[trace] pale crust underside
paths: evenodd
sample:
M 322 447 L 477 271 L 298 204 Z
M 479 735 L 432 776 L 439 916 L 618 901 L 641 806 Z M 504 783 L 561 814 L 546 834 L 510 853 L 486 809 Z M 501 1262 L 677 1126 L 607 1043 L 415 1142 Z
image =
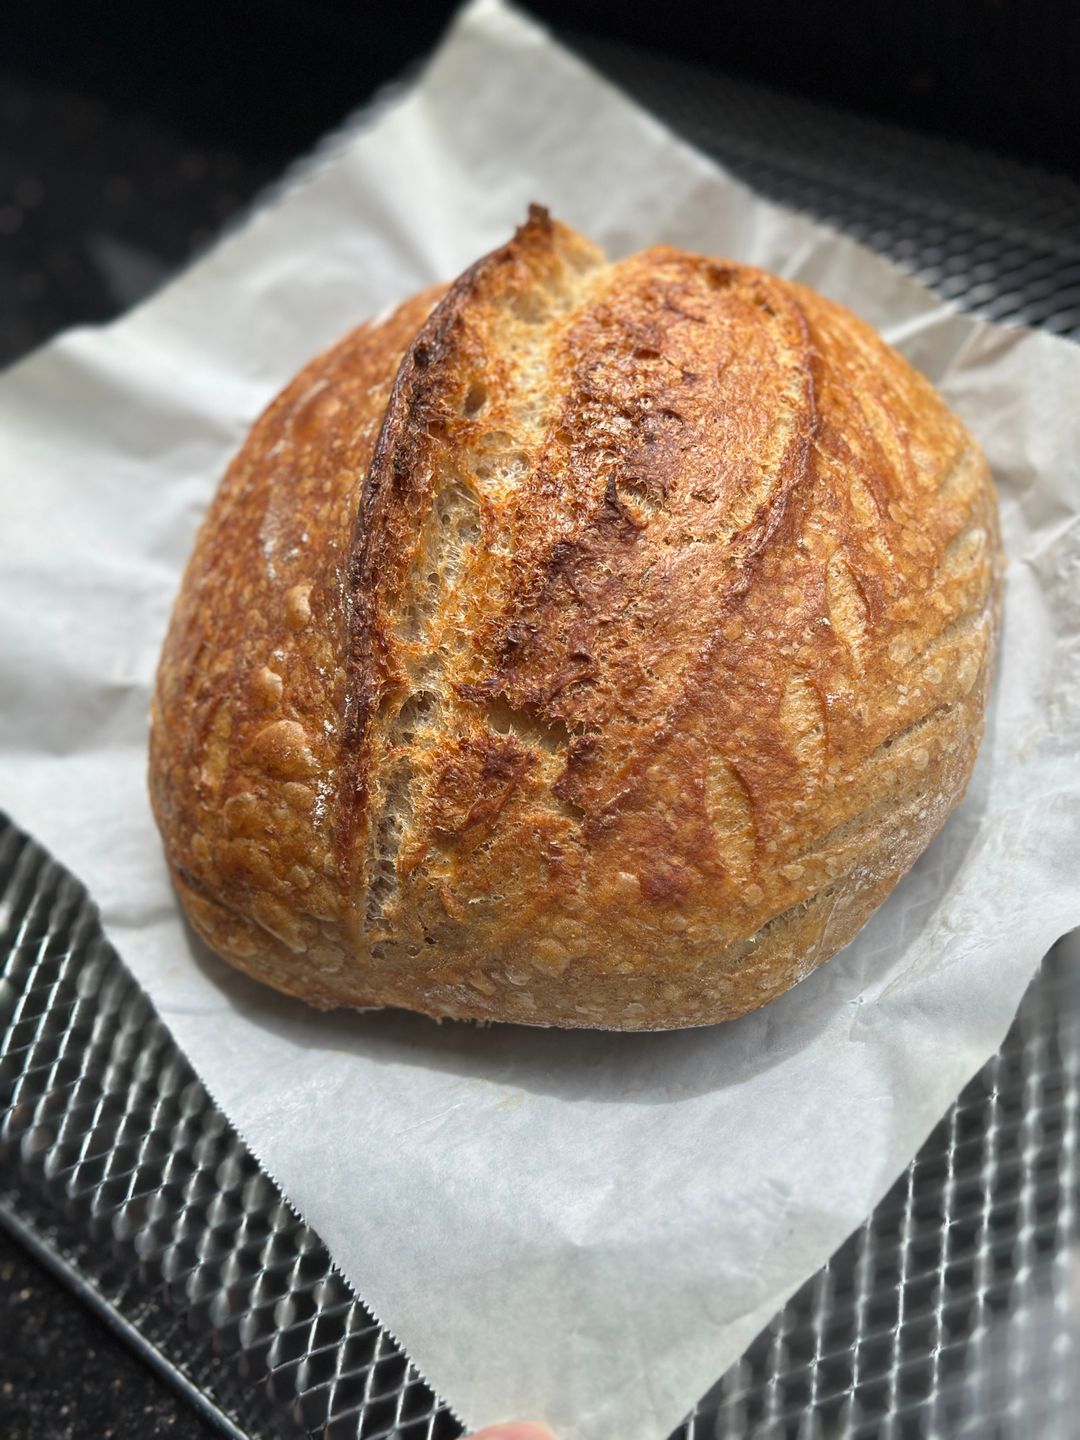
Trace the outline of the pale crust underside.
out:
M 964 791 L 981 736 L 996 635 L 1002 561 L 993 488 L 980 449 L 926 381 L 851 314 L 805 289 L 742 266 L 658 248 L 612 265 L 580 237 L 536 211 L 515 238 L 444 291 L 420 296 L 312 362 L 257 423 L 211 506 L 189 565 L 162 658 L 153 721 L 150 788 L 174 877 L 191 921 L 213 948 L 251 975 L 318 1005 L 400 1005 L 433 1015 L 623 1029 L 664 1029 L 732 1018 L 776 997 L 848 941 L 931 840 Z

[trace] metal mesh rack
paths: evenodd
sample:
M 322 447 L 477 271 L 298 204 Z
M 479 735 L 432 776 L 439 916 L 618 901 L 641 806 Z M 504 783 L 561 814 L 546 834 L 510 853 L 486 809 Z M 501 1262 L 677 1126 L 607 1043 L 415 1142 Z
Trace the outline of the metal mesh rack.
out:
M 462 1427 L 338 1275 L 318 1237 L 297 1219 L 209 1097 L 103 934 L 82 887 L 17 828 L 0 819 L 0 1219 L 71 1283 L 225 1434 L 260 1438 L 315 1433 L 337 1440 L 450 1440 Z M 824 1440 L 829 1437 L 1071 1436 L 1080 1405 L 1080 1158 L 1080 979 L 1075 946 L 1063 941 L 1047 958 L 1001 1051 L 969 1086 L 870 1219 L 796 1295 L 680 1428 L 677 1440 Z M 582 41 L 579 48 L 664 119 L 765 193 L 844 228 L 966 306 L 1080 336 L 1080 186 L 966 150 L 825 110 L 617 46 Z
M 991 319 L 1022 322 L 1080 339 L 1080 184 L 995 155 L 804 101 L 681 62 L 646 54 L 630 46 L 580 38 L 576 47 L 610 78 L 679 133 L 769 198 L 811 215 L 881 252 L 940 294 Z

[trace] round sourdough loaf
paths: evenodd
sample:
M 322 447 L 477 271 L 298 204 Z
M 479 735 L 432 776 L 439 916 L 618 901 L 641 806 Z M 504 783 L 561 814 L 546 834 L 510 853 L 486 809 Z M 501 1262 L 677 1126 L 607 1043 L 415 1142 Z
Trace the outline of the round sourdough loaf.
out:
M 187 568 L 161 661 L 153 713 L 150 776 L 153 802 L 175 884 L 195 930 L 247 974 L 319 1006 L 401 1006 L 438 1016 L 582 1027 L 661 1030 L 737 1017 L 780 994 L 847 943 L 935 835 L 965 789 L 981 736 L 994 650 L 1002 563 L 993 487 L 980 449 L 928 382 L 854 315 L 807 289 L 742 265 L 657 247 L 615 264 L 537 207 L 512 240 L 455 281 L 355 330 L 305 369 L 260 418 L 221 483 Z

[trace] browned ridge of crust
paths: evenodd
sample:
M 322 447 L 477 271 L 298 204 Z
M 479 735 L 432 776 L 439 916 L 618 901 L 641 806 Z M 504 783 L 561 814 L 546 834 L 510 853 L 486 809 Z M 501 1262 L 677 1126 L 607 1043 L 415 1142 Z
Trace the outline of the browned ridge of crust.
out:
M 1002 563 L 994 494 L 982 452 L 930 385 L 856 317 L 805 288 L 747 267 L 657 247 L 616 264 L 537 207 L 515 237 L 444 290 L 417 297 L 314 360 L 261 417 L 224 479 L 194 547 L 162 658 L 151 731 L 151 793 L 175 881 L 192 923 L 214 949 L 251 975 L 318 1005 L 400 1005 L 437 1016 L 640 1030 L 705 1024 L 742 1014 L 778 995 L 848 942 L 936 833 L 964 791 L 980 741 L 995 644 Z

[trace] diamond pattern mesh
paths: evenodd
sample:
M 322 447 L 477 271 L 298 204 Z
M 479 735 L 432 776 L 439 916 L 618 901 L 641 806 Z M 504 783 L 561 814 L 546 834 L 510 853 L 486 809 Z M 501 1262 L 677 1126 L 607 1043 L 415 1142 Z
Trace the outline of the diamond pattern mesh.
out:
M 351 1294 L 313 1231 L 298 1220 L 207 1095 L 149 1003 L 104 939 L 85 891 L 36 845 L 7 823 L 0 836 L 0 1136 L 0 1201 L 65 1252 L 107 1304 L 122 1311 L 166 1357 L 254 1435 L 321 1429 L 328 1438 L 444 1440 L 461 1432 L 396 1345 Z
M 314 1433 L 338 1440 L 450 1440 L 462 1427 L 336 1273 L 319 1238 L 296 1218 L 212 1102 L 101 932 L 82 888 L 22 833 L 0 819 L 0 1218 L 45 1243 L 96 1305 L 133 1328 L 153 1362 L 208 1396 L 223 1430 L 259 1438 Z M 1080 972 L 1065 942 L 1048 956 L 1001 1051 L 972 1082 L 871 1218 L 797 1294 L 695 1410 L 673 1440 L 825 1440 L 829 1437 L 1070 1437 L 1080 1414 L 1080 1190 L 1077 1133 L 1080 1098 Z M 1022 319 L 1080 339 L 1080 186 L 936 141 L 921 139 L 613 45 L 581 41 L 590 58 L 682 133 L 770 196 L 817 215 L 890 255 L 941 292 L 997 318 Z
M 1022 321 L 1080 340 L 1080 183 L 966 147 L 818 105 L 618 43 L 577 36 L 574 47 L 648 109 L 759 192 L 837 228 L 886 255 L 942 295 L 995 320 Z

